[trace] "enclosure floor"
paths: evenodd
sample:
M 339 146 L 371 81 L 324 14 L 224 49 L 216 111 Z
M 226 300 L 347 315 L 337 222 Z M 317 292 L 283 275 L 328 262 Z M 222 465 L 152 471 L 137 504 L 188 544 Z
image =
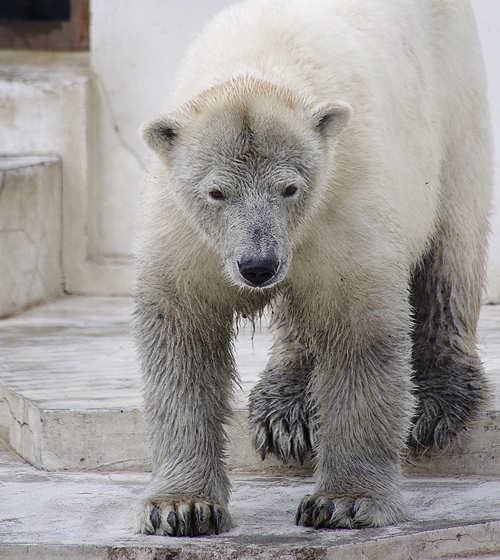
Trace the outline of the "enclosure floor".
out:
M 230 509 L 237 527 L 223 535 L 191 539 L 133 535 L 128 528 L 128 511 L 144 489 L 150 475 L 144 472 L 46 471 L 34 468 L 2 444 L 0 448 L 0 559 L 32 559 L 42 560 L 111 558 L 162 560 L 169 558 L 245 559 L 258 558 L 355 560 L 364 559 L 399 560 L 455 557 L 500 559 L 500 475 L 484 476 L 406 477 L 403 492 L 411 516 L 408 522 L 382 529 L 340 530 L 313 530 L 293 525 L 295 510 L 301 498 L 313 491 L 313 478 L 306 476 L 272 476 L 267 469 L 249 475 L 235 468 L 231 475 L 233 487 Z M 132 306 L 130 299 L 68 297 L 33 309 L 21 315 L 0 321 L 0 383 L 40 409 L 59 411 L 96 411 L 120 408 L 140 409 L 141 387 L 130 330 Z M 265 327 L 253 333 L 248 325 L 241 333 L 236 347 L 242 387 L 236 390 L 236 408 L 243 407 L 248 392 L 265 365 L 270 342 Z M 481 356 L 494 390 L 494 397 L 488 412 L 490 420 L 499 416 L 500 370 L 500 306 L 483 307 L 479 332 Z

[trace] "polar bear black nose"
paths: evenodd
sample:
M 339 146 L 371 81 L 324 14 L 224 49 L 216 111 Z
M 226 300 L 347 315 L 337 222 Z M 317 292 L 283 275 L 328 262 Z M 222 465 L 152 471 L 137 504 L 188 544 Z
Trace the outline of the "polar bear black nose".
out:
M 273 278 L 277 271 L 279 263 L 275 258 L 262 258 L 250 257 L 238 262 L 238 267 L 241 275 L 252 285 L 256 287 L 263 285 Z

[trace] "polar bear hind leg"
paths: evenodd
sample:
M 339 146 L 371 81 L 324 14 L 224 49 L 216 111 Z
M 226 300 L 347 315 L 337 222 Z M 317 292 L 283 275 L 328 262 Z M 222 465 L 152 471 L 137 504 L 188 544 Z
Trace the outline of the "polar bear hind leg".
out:
M 438 238 L 412 275 L 411 302 L 414 309 L 413 351 L 414 379 L 416 386 L 417 405 L 409 438 L 410 446 L 416 448 L 436 447 L 443 450 L 461 430 L 480 408 L 487 395 L 487 384 L 481 362 L 477 353 L 475 342 L 481 290 L 468 278 L 471 271 L 463 270 L 463 263 L 456 262 L 455 278 L 444 278 L 442 273 L 447 255 L 444 241 Z
M 411 284 L 411 303 L 414 309 L 413 354 L 414 379 L 416 387 L 417 406 L 409 439 L 410 446 L 414 448 L 434 447 L 445 449 L 481 408 L 487 398 L 488 390 L 486 378 L 476 349 L 476 331 L 485 281 L 489 205 L 491 184 L 491 154 L 487 110 L 483 91 L 472 91 L 468 103 L 461 103 L 459 113 L 454 120 L 455 130 L 450 126 L 449 144 L 441 171 L 441 202 L 435 233 L 428 250 L 413 272 Z

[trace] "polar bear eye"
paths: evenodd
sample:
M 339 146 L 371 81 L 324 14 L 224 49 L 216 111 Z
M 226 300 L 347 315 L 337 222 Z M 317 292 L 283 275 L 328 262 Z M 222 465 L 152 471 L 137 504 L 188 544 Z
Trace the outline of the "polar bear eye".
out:
M 297 187 L 294 185 L 289 185 L 284 189 L 283 194 L 284 197 L 291 197 L 295 195 L 297 191 Z
M 220 190 L 215 189 L 211 191 L 209 193 L 212 198 L 218 200 L 223 200 L 224 198 L 224 196 Z

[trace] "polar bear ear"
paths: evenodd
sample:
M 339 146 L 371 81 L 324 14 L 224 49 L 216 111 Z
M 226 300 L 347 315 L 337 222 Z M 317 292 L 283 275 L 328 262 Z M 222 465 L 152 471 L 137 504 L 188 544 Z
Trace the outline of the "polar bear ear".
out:
M 140 129 L 140 134 L 143 140 L 150 149 L 160 154 L 168 152 L 175 141 L 181 128 L 181 124 L 176 119 L 169 115 L 161 115 L 143 124 Z
M 311 114 L 315 128 L 325 137 L 336 137 L 340 132 L 344 128 L 351 118 L 353 112 L 352 108 L 348 103 L 338 102 L 333 103 L 325 102 L 312 107 Z

